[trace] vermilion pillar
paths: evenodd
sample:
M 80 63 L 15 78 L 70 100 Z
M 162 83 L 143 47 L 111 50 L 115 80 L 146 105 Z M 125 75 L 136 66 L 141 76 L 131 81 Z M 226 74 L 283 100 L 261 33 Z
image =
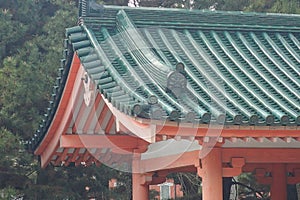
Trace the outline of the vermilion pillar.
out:
M 140 153 L 134 153 L 133 157 L 132 166 L 132 194 L 133 200 L 148 200 L 149 198 L 149 187 L 147 183 L 145 181 L 145 177 L 142 173 L 138 173 L 140 172 Z
M 272 175 L 271 194 L 271 200 L 286 200 L 287 198 L 287 181 L 286 168 L 285 164 L 273 164 L 272 167 Z
M 222 166 L 221 149 L 219 148 L 213 148 L 209 154 L 201 160 L 202 170 L 202 186 L 203 200 L 222 200 L 223 198 L 222 176 Z
M 149 198 L 149 186 L 146 184 L 141 184 L 141 183 L 143 180 L 143 175 L 138 173 L 133 173 L 132 176 L 132 190 L 133 200 L 148 200 Z

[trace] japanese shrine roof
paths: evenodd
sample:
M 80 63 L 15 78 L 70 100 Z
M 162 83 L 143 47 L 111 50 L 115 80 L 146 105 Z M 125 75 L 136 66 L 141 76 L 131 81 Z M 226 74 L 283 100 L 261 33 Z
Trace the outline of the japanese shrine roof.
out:
M 115 108 L 129 116 L 145 119 L 165 120 L 192 123 L 196 121 L 201 124 L 216 123 L 223 123 L 227 125 L 260 126 L 300 126 L 300 15 L 268 14 L 254 13 L 154 8 L 135 8 L 97 5 L 88 1 L 81 1 L 78 26 L 66 29 L 65 54 L 57 81 L 46 117 L 37 134 L 46 132 L 53 118 L 65 84 L 73 53 L 77 54 L 88 75 L 96 85 L 98 90 Z M 42 140 L 37 136 L 34 147 Z

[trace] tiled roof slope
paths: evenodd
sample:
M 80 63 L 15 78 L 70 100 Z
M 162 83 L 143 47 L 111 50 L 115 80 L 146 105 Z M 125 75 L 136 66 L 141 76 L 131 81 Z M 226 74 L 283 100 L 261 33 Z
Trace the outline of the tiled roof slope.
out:
M 292 124 L 300 124 L 300 66 L 299 61 L 300 15 L 286 15 L 228 12 L 194 11 L 185 10 L 113 7 L 100 7 L 90 6 L 88 2 L 82 1 L 84 9 L 80 12 L 82 25 L 76 28 L 80 33 L 69 33 L 71 38 L 78 34 L 86 35 L 85 43 L 91 42 L 91 49 L 98 56 L 92 57 L 89 50 L 76 41 L 72 41 L 85 67 L 100 89 L 118 109 L 130 115 L 141 115 L 141 117 L 168 117 L 172 120 L 177 119 L 192 121 L 196 118 L 207 124 L 209 118 L 222 122 L 225 115 L 225 122 L 231 124 L 249 124 L 264 125 L 279 124 L 283 125 Z M 180 76 L 175 76 L 178 80 L 172 81 L 170 73 L 176 73 L 176 63 L 183 63 L 185 68 L 179 74 L 183 75 L 183 81 Z M 156 96 L 159 103 L 153 114 L 147 102 L 148 96 Z M 170 91 L 168 84 L 174 84 L 174 91 Z M 84 60 L 93 57 L 98 63 Z M 145 107 L 148 112 L 140 112 Z
M 135 8 L 98 5 L 84 0 L 80 0 L 79 25 L 66 30 L 67 44 L 76 52 L 89 75 L 97 86 L 100 92 L 119 110 L 131 116 L 136 116 L 142 118 L 149 118 L 206 123 L 214 122 L 237 125 L 300 125 L 300 15 L 267 14 L 234 12 L 201 11 L 174 9 L 150 8 Z M 55 111 L 55 106 L 50 105 L 49 110 Z M 47 117 L 44 123 L 51 121 L 51 117 Z

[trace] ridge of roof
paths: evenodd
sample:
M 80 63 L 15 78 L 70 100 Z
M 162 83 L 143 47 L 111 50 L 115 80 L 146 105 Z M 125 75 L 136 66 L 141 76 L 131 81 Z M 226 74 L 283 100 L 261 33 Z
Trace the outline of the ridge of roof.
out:
M 135 7 L 116 6 L 106 5 L 101 5 L 89 0 L 81 0 L 80 7 L 79 17 L 99 19 L 112 22 L 115 20 L 116 13 L 123 9 L 134 22 L 138 22 L 137 25 L 141 25 L 144 23 L 148 25 L 152 23 L 154 25 L 158 25 L 162 23 L 168 23 L 176 25 L 185 24 L 195 25 L 199 26 L 200 24 L 211 27 L 216 26 L 230 26 L 234 27 L 238 25 L 245 28 L 248 26 L 254 26 L 254 28 L 262 27 L 267 28 L 286 28 L 300 30 L 300 15 L 294 14 L 266 13 L 235 11 L 221 11 L 199 10 L 192 10 L 171 8 Z
M 100 4 L 98 5 L 102 5 L 104 9 L 108 9 L 127 10 L 138 10 L 157 11 L 164 11 L 177 12 L 181 12 L 186 14 L 197 13 L 203 13 L 212 14 L 216 13 L 221 14 L 243 15 L 260 16 L 266 16 L 271 15 L 275 17 L 275 16 L 292 17 L 300 17 L 300 15 L 298 14 L 282 13 L 262 12 L 242 11 L 227 11 L 219 10 L 199 9 L 190 9 L 176 8 L 156 7 L 135 7 L 123 6 L 104 4 Z M 89 0 L 82 0 L 84 3 L 84 1 L 89 2 Z
M 243 11 L 229 11 L 219 10 L 199 9 L 190 9 L 176 8 L 156 7 L 135 7 L 123 6 L 111 5 L 107 5 L 103 4 L 104 8 L 110 9 L 129 10 L 148 10 L 152 11 L 154 10 L 161 11 L 180 12 L 187 14 L 196 13 L 200 13 L 215 14 L 213 13 L 222 14 L 242 15 L 261 16 L 271 15 L 274 16 L 295 17 L 300 17 L 300 15 L 299 14 L 281 13 L 263 12 Z

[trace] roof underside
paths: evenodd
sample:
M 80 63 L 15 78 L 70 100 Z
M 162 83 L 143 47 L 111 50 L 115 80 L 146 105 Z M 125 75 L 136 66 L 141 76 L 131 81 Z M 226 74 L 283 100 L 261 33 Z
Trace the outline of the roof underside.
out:
M 167 9 L 136 9 L 121 7 L 103 7 L 99 9 L 86 5 L 85 9 L 81 10 L 81 26 L 71 28 L 66 31 L 69 41 L 73 46 L 88 73 L 98 86 L 100 90 L 118 109 L 127 114 L 145 118 L 153 118 L 193 122 L 198 119 L 202 123 L 208 123 L 212 121 L 229 124 L 274 125 L 300 124 L 300 41 L 300 16 L 292 15 L 286 15 L 200 11 L 187 11 Z M 183 63 L 185 68 L 181 71 L 175 68 L 178 63 Z

